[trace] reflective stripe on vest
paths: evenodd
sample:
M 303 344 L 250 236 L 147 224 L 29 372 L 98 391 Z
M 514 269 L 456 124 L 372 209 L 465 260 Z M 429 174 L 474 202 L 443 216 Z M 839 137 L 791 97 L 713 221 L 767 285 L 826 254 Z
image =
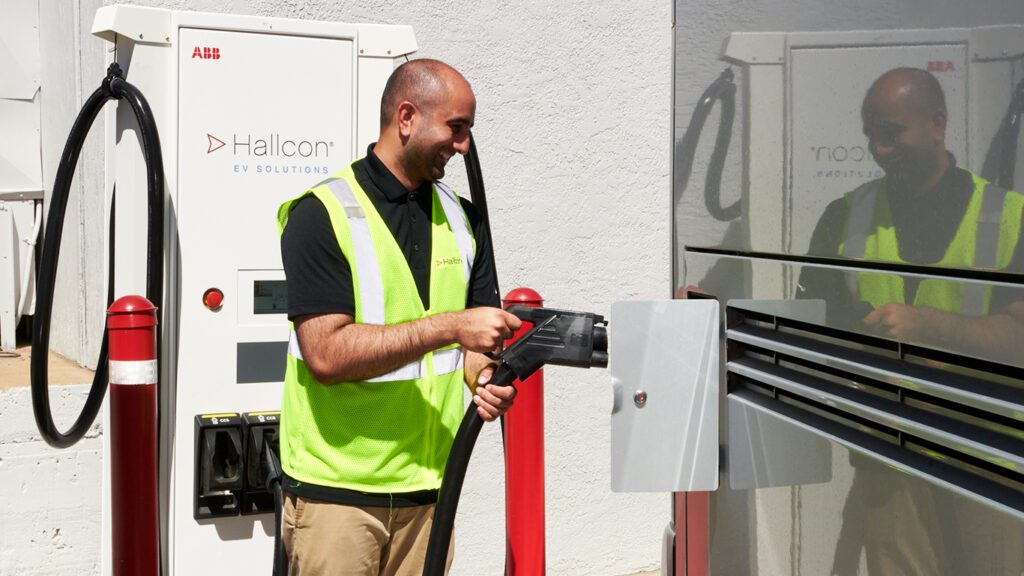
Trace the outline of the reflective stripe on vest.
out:
M 385 324 L 383 282 L 378 260 L 375 252 L 373 238 L 370 232 L 366 216 L 361 206 L 356 199 L 347 182 L 342 178 L 334 178 L 323 182 L 343 207 L 347 216 L 355 254 L 355 266 L 358 276 L 359 296 L 362 309 L 362 319 L 365 324 Z
M 463 261 L 463 268 L 467 285 L 469 284 L 475 254 L 473 237 L 468 225 L 459 225 L 455 223 L 464 223 L 465 217 L 458 199 L 455 193 L 441 182 L 437 182 L 435 188 L 447 220 L 450 225 Z
M 972 260 L 968 265 L 972 268 L 994 269 L 997 265 L 1000 237 L 1000 229 L 1007 190 L 979 180 L 974 176 L 972 196 L 982 193 L 980 210 L 976 221 L 975 248 Z M 863 185 L 851 193 L 851 202 L 847 224 L 847 231 L 842 252 L 844 256 L 857 259 L 864 259 L 868 238 L 875 233 L 875 216 L 880 196 L 882 180 L 874 180 Z M 971 316 L 979 316 L 985 313 L 985 294 L 986 286 L 980 283 L 964 281 L 960 313 Z M 848 274 L 846 278 L 848 287 L 855 298 L 859 298 L 859 274 Z M 960 226 L 971 225 L 962 219 Z

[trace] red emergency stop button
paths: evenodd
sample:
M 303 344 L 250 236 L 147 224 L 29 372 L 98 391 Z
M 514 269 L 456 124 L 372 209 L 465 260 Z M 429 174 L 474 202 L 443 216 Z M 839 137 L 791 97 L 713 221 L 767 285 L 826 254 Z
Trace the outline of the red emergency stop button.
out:
M 217 288 L 209 288 L 203 295 L 203 305 L 212 311 L 218 311 L 222 306 L 224 298 L 223 292 Z

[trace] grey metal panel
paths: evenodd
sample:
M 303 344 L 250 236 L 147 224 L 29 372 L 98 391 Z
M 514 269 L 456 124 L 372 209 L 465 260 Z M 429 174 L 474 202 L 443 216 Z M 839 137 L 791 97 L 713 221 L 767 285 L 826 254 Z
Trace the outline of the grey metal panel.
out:
M 715 255 L 690 252 L 686 256 L 686 265 L 690 270 L 709 269 L 706 279 L 697 283 L 700 288 L 732 306 L 858 334 L 885 339 L 973 358 L 1024 368 L 1024 355 L 1020 354 L 1020 322 L 1007 315 L 1006 310 L 992 310 L 989 315 L 974 318 L 958 315 L 954 318 L 966 326 L 980 321 L 989 323 L 984 327 L 958 330 L 952 339 L 934 331 L 919 331 L 896 338 L 887 334 L 881 327 L 866 324 L 863 319 L 875 309 L 870 304 L 851 298 L 847 286 L 859 273 L 870 272 L 915 282 L 929 280 L 950 283 L 953 290 L 962 290 L 970 286 L 991 287 L 1006 302 L 1024 302 L 1024 284 L 951 278 L 941 276 L 944 270 L 936 269 L 936 275 L 874 271 L 853 267 L 847 268 L 811 263 L 800 264 L 776 260 L 735 255 Z M 748 300 L 753 297 L 752 287 L 744 284 L 741 272 L 745 266 L 756 266 L 758 277 L 787 278 L 792 282 L 780 293 L 767 300 Z M 788 313 L 775 302 L 785 296 L 801 302 L 824 302 L 824 319 L 808 312 L 811 308 L 795 307 Z M 1003 316 L 1001 324 L 987 319 L 992 316 Z
M 280 382 L 284 380 L 286 363 L 287 341 L 281 342 L 250 342 L 237 344 L 237 384 L 249 383 Z
M 718 431 L 719 365 L 719 304 L 713 300 L 666 300 L 652 301 L 615 302 L 612 306 L 610 325 L 610 355 L 614 400 L 611 418 L 611 482 L 613 490 L 621 492 L 674 491 L 704 491 L 717 489 L 719 441 Z
M 826 483 L 832 481 L 832 452 L 830 443 L 820 434 L 802 427 L 794 426 L 776 413 L 760 409 L 734 393 L 726 396 L 728 432 L 727 470 L 730 488 L 734 490 Z
M 728 371 L 759 381 L 836 409 L 986 461 L 992 464 L 1015 471 L 1024 470 L 1024 455 L 1018 442 L 1011 442 L 1008 437 L 904 405 L 898 404 L 849 389 L 790 370 L 752 359 L 740 359 L 727 364 Z
M 988 383 L 953 373 L 941 371 L 823 343 L 790 334 L 776 332 L 752 326 L 739 326 L 726 332 L 728 339 L 763 348 L 863 377 L 894 385 L 983 410 L 1012 419 L 1024 420 L 1024 403 L 1011 401 L 1011 394 L 1020 399 L 1021 393 L 998 388 Z
M 740 405 L 760 419 L 772 419 L 779 428 L 792 427 L 787 435 L 803 433 L 816 435 L 830 444 L 831 459 L 817 461 L 812 453 L 806 464 L 831 466 L 831 481 L 788 489 L 722 490 L 713 495 L 718 506 L 740 505 L 746 500 L 749 517 L 741 514 L 715 515 L 715 534 L 733 534 L 752 521 L 758 526 L 758 533 L 773 538 L 772 545 L 794 546 L 803 552 L 791 558 L 793 568 L 784 572 L 764 568 L 768 560 L 761 558 L 761 574 L 789 573 L 806 575 L 833 574 L 939 574 L 943 575 L 982 574 L 1017 575 L 1024 569 L 1024 552 L 1018 543 L 1024 538 L 1024 516 L 1020 494 L 960 471 L 945 467 L 920 454 L 908 454 L 901 447 L 867 435 L 757 393 L 742 389 L 728 395 L 729 408 Z M 746 552 L 744 546 L 755 544 L 723 538 L 718 542 L 716 566 L 727 564 L 733 555 Z M 885 561 L 905 562 L 918 568 L 900 572 L 885 569 Z

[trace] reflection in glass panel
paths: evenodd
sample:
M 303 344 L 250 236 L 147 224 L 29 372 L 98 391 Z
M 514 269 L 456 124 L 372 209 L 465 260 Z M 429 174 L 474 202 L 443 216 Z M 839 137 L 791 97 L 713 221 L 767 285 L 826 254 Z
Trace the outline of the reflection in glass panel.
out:
M 674 285 L 680 297 L 687 286 L 755 311 L 744 350 L 730 342 L 733 363 L 740 357 L 767 374 L 765 381 L 729 370 L 734 422 L 726 410 L 721 415 L 736 482 L 712 494 L 707 547 L 693 551 L 700 539 L 676 545 L 713 574 L 891 575 L 1024 574 L 1024 476 L 1016 464 L 1024 451 L 1024 249 L 1024 148 L 1019 126 L 1024 120 L 1024 2 L 1013 0 L 910 2 L 676 1 L 674 124 Z M 807 446 L 802 460 L 792 438 Z

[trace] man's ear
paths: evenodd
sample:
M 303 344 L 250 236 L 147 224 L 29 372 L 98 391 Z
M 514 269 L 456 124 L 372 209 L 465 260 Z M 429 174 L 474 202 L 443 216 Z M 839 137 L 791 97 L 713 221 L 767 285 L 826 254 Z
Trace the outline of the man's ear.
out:
M 936 132 L 936 136 L 944 140 L 948 117 L 946 110 L 941 108 L 934 111 L 931 118 L 932 127 Z
M 396 112 L 396 120 L 400 136 L 404 139 L 408 138 L 411 134 L 412 128 L 419 113 L 417 107 L 412 103 L 408 101 L 402 101 L 399 105 Z

